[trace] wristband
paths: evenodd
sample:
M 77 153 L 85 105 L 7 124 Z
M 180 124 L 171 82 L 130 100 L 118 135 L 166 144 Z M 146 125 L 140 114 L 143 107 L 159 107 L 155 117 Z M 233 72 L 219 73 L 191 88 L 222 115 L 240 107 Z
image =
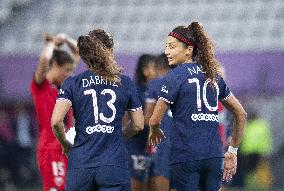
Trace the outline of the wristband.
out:
M 238 155 L 237 154 L 238 148 L 237 148 L 230 146 L 228 148 L 228 152 L 234 154 Z

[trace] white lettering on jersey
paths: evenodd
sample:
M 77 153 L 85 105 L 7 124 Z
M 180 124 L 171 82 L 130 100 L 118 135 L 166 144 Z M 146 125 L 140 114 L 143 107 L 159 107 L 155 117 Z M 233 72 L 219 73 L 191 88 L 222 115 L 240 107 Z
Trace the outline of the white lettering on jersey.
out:
M 60 89 L 58 94 L 63 95 L 64 94 L 64 90 L 62 89 Z
M 100 124 L 93 126 L 89 126 L 86 128 L 86 132 L 89 134 L 91 134 L 97 132 L 107 133 L 111 134 L 113 132 L 114 128 L 115 127 L 105 125 L 101 125 Z
M 163 84 L 161 91 L 165 93 L 168 93 L 168 90 L 165 88 L 168 88 L 164 85 Z
M 96 85 L 101 84 L 110 85 L 115 87 L 119 87 L 118 86 L 116 83 L 108 81 L 108 80 L 103 79 L 103 77 L 101 76 L 95 76 L 95 79 L 93 79 L 93 75 L 92 77 L 91 75 L 89 79 L 82 79 L 82 86 L 85 87 L 90 87 L 92 85 Z
M 133 161 L 133 168 L 136 170 L 145 170 L 147 166 L 146 165 L 146 157 L 142 155 L 131 155 L 131 157 Z
M 204 72 L 197 66 L 196 67 L 188 68 L 188 70 L 192 76 L 194 72 L 194 74 L 197 74 L 200 72 L 203 73 L 206 73 Z
M 199 113 L 197 114 L 193 114 L 191 115 L 191 119 L 194 121 L 214 121 L 218 122 L 218 115 L 210 114 Z

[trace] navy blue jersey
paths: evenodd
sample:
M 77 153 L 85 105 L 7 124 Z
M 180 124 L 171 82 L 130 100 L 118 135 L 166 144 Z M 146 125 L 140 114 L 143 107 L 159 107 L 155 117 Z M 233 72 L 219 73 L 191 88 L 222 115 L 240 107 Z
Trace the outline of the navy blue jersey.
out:
M 149 83 L 147 90 L 145 93 L 145 102 L 148 103 L 156 103 L 158 99 L 160 90 L 161 90 L 163 80 L 161 79 L 163 78 L 156 78 Z M 161 124 L 161 128 L 167 138 L 165 141 L 168 141 L 170 138 L 170 131 L 172 127 L 173 124 L 172 119 L 172 113 L 170 109 L 169 108 L 163 117 Z M 162 142 L 161 144 L 163 144 Z
M 217 81 L 213 84 L 206 80 L 205 75 L 200 66 L 195 63 L 186 63 L 188 64 L 183 64 L 170 71 L 163 79 L 162 88 L 161 86 L 159 98 L 169 103 L 173 114 L 174 128 L 171 132 L 171 155 L 170 159 L 172 164 L 182 162 L 196 160 L 206 159 L 214 157 L 223 157 L 223 148 L 220 136 L 218 130 L 218 100 L 225 100 L 231 95 L 230 91 L 222 77 L 218 77 Z
M 121 76 L 121 84 L 117 84 L 106 80 L 88 70 L 74 77 L 70 77 L 64 81 L 59 93 L 58 100 L 65 100 L 71 103 L 72 105 L 75 122 L 76 135 L 73 146 L 69 155 L 69 165 L 73 167 L 94 167 L 106 165 L 114 165 L 128 168 L 127 167 L 127 153 L 122 136 L 122 118 L 126 110 L 131 110 L 133 111 L 142 109 L 134 84 L 127 76 Z
M 137 153 L 142 153 L 146 150 L 148 135 L 148 131 L 149 131 L 147 126 L 144 126 L 144 129 L 137 134 L 133 136 L 129 139 L 127 141 L 128 147 L 130 154 Z M 145 106 L 145 92 L 147 89 L 147 87 L 145 86 L 140 85 L 136 84 L 136 88 L 137 90 L 138 96 L 142 105 L 143 110 Z

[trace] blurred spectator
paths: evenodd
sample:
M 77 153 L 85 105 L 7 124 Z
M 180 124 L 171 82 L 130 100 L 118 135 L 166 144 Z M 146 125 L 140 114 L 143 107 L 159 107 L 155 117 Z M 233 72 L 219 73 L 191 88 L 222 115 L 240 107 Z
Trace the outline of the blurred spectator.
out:
M 252 109 L 247 109 L 248 113 L 248 121 L 244 133 L 244 137 L 239 149 L 238 166 L 237 174 L 233 179 L 232 186 L 237 187 L 241 189 L 251 187 L 259 189 L 268 189 L 271 185 L 271 173 L 269 164 L 267 158 L 271 151 L 272 147 L 272 139 L 270 131 L 270 127 L 267 121 L 259 116 L 256 110 Z
M 15 157 L 15 154 L 14 133 L 10 123 L 8 114 L 6 110 L 0 110 L 0 162 L 1 160 L 0 167 L 0 190 L 4 189 L 10 185 L 13 185 L 17 183 L 17 163 L 16 165 L 14 161 Z
M 35 176 L 34 176 L 36 172 L 34 171 L 33 170 L 31 162 L 34 155 L 32 155 L 33 150 L 34 146 L 35 134 L 35 129 L 32 123 L 30 115 L 25 106 L 21 104 L 17 104 L 15 109 L 15 113 L 13 118 L 12 119 L 12 124 L 15 134 L 15 147 L 16 153 L 15 162 L 17 163 L 17 167 L 18 175 L 17 185 L 21 188 L 25 187 L 30 184 L 33 183 Z

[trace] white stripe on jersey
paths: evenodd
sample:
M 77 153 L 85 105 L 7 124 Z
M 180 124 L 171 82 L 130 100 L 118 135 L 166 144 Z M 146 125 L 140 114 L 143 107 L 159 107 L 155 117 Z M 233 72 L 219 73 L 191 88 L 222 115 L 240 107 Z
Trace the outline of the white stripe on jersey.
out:
M 59 98 L 55 101 L 57 102 L 58 101 L 65 101 L 71 104 L 72 107 L 72 103 L 69 99 L 63 98 Z
M 172 104 L 174 103 L 170 101 L 165 98 L 161 97 L 158 98 L 170 104 Z
M 142 110 L 142 106 L 134 109 L 126 109 L 129 111 L 135 111 Z
M 225 101 L 227 99 L 232 95 L 233 95 L 230 91 L 229 95 L 228 95 L 223 99 L 221 99 L 221 101 Z

